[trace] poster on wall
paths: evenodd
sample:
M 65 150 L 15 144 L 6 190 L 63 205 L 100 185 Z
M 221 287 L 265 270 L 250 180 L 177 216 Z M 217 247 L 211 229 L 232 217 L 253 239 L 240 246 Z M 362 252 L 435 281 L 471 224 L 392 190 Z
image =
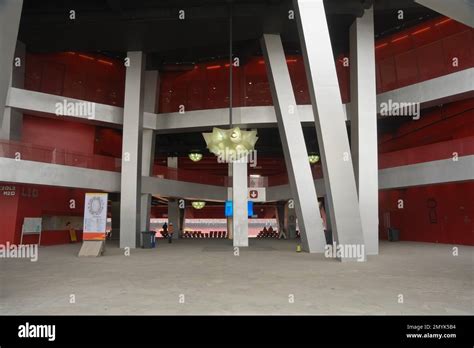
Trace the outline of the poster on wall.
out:
M 83 241 L 92 240 L 101 241 L 105 240 L 106 235 L 107 215 L 107 211 L 108 193 L 86 193 L 85 198 L 84 216 L 83 233 Z

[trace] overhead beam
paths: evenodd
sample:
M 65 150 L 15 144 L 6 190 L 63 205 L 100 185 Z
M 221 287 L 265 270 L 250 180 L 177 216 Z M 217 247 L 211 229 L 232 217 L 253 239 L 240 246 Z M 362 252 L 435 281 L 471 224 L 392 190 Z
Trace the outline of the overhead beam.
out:
M 379 190 L 396 188 L 400 188 L 416 186 L 429 185 L 474 180 L 474 155 L 458 157 L 456 161 L 449 159 L 426 162 L 390 168 L 379 170 Z
M 391 99 L 393 103 L 408 102 L 419 102 L 421 109 L 428 108 L 432 106 L 470 98 L 474 96 L 474 67 L 380 94 L 376 97 L 378 108 Z M 87 116 L 55 116 L 56 103 L 74 103 L 86 101 L 77 99 L 11 87 L 8 94 L 6 106 L 41 117 L 58 117 L 66 119 L 70 117 L 77 121 L 89 123 L 103 123 L 120 127 L 123 123 L 123 108 L 105 104 L 95 103 L 96 117 L 89 120 Z M 159 133 L 167 133 L 190 132 L 201 130 L 207 130 L 215 126 L 225 126 L 229 124 L 228 109 L 207 109 L 187 111 L 184 115 L 178 112 L 164 113 L 144 112 L 143 129 L 154 129 Z M 233 109 L 233 123 L 237 126 L 249 128 L 256 127 L 275 127 L 277 122 L 274 106 L 253 106 L 251 107 L 238 107 Z M 311 105 L 297 105 L 298 113 L 302 125 L 311 125 L 314 121 L 313 109 Z M 351 108 L 350 104 L 344 104 L 344 120 L 351 120 L 347 110 Z
M 428 108 L 433 106 L 447 103 L 451 103 L 456 101 L 474 97 L 474 68 L 470 68 L 411 85 L 382 93 L 377 95 L 378 114 L 383 104 L 396 103 L 420 103 L 421 109 Z
M 474 27 L 474 1 L 472 0 L 414 0 L 418 3 L 424 6 L 441 14 L 451 18 L 468 26 Z

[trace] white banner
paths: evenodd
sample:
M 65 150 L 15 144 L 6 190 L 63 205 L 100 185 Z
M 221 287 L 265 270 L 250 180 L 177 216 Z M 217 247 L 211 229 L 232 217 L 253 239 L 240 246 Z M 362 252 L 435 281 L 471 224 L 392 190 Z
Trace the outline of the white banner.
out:
M 105 240 L 106 227 L 107 223 L 107 211 L 108 193 L 86 193 L 85 197 L 84 216 L 83 236 L 83 240 Z

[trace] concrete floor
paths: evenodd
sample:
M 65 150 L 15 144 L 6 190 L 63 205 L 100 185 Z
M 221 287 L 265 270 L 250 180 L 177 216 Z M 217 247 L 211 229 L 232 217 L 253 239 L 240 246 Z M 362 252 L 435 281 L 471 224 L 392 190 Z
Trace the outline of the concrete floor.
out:
M 22 259 L 0 260 L 0 314 L 474 314 L 473 265 L 474 247 L 459 246 L 459 256 L 452 256 L 452 245 L 405 242 L 381 242 L 379 256 L 369 256 L 367 263 L 342 263 L 319 255 L 295 252 L 296 241 L 252 240 L 250 249 L 241 248 L 240 256 L 234 256 L 230 240 L 179 240 L 170 245 L 162 242 L 153 250 L 134 249 L 128 257 L 115 245 L 108 245 L 105 256 L 98 258 L 77 258 L 79 244 L 41 247 L 37 263 Z M 398 303 L 399 294 L 403 295 L 404 304 Z M 68 303 L 73 293 L 76 303 Z M 184 295 L 184 303 L 180 303 L 180 295 Z M 295 303 L 289 303 L 292 294 Z

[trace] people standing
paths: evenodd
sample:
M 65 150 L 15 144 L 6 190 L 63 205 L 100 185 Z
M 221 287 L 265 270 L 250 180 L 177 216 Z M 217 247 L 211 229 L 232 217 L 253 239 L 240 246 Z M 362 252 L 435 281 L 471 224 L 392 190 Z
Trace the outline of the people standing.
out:
M 169 243 L 172 243 L 172 240 L 174 231 L 174 227 L 172 222 L 170 222 L 169 225 L 168 229 L 168 233 Z

